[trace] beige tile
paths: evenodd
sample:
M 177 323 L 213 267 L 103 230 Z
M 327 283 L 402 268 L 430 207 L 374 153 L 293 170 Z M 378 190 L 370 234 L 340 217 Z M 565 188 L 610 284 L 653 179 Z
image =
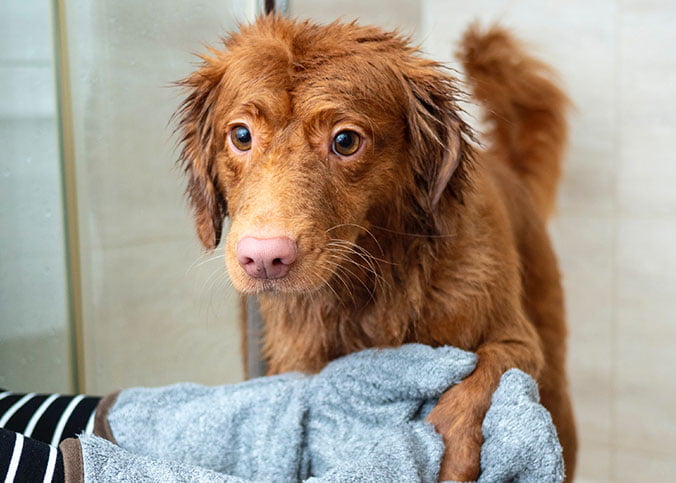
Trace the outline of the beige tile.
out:
M 208 384 L 220 384 L 242 380 L 242 374 L 236 297 L 228 285 L 222 258 L 206 261 L 219 255 L 202 257 L 194 242 L 167 242 L 126 247 L 95 252 L 93 266 L 99 267 L 88 288 L 85 310 L 86 329 L 85 338 L 86 342 L 87 392 L 103 393 L 118 388 L 139 385 L 161 385 L 184 380 Z
M 674 312 L 676 313 L 676 266 L 676 219 L 665 220 L 643 220 L 625 219 L 620 221 L 619 244 L 617 257 L 618 273 L 617 326 L 617 362 L 616 417 L 618 444 L 625 448 L 637 448 L 647 452 L 666 450 L 676 452 L 676 413 L 674 403 L 676 396 L 676 382 L 673 376 L 673 369 L 676 365 Z
M 623 2 L 621 9 L 620 89 L 618 102 L 621 107 L 619 146 L 621 153 L 621 167 L 619 173 L 619 186 L 620 202 L 623 213 L 637 216 L 650 215 L 673 215 L 676 211 L 676 190 L 672 189 L 676 181 L 676 165 L 673 161 L 673 134 L 676 130 L 676 112 L 667 106 L 676 106 L 676 51 L 663 46 L 676 45 L 676 31 L 673 27 L 676 16 L 676 3 L 668 1 Z
M 387 2 L 366 2 L 358 0 L 349 0 L 338 2 L 326 0 L 293 0 L 290 4 L 290 11 L 291 15 L 302 18 L 310 18 L 319 22 L 328 23 L 340 18 L 347 21 L 356 19 L 362 24 L 372 24 L 388 29 L 397 29 L 407 34 L 414 34 L 414 37 L 418 37 L 420 33 L 419 27 L 420 11 L 422 2 L 419 0 L 415 1 L 399 0 Z
M 673 154 L 673 140 L 676 129 L 676 119 L 659 123 L 652 122 L 640 124 L 632 119 L 625 124 L 621 144 L 621 164 L 618 183 L 619 200 L 622 213 L 629 216 L 672 216 L 676 211 L 676 165 Z M 676 104 L 675 94 L 671 105 Z M 661 101 L 654 100 L 650 103 L 660 103 Z
M 557 207 L 563 213 L 585 215 L 611 216 L 615 205 L 614 193 L 616 177 L 615 172 L 618 157 L 614 142 L 612 130 L 615 121 L 614 110 L 609 104 L 601 105 L 604 101 L 600 97 L 598 103 L 587 104 L 581 108 L 584 112 L 577 111 L 572 115 L 570 123 L 570 140 L 568 150 L 563 163 L 563 175 L 559 189 Z M 583 104 L 574 99 L 576 105 Z M 570 92 L 574 96 L 576 92 Z
M 579 440 L 579 449 L 575 481 L 579 483 L 586 482 L 590 482 L 598 483 L 611 481 L 613 456 L 612 455 L 612 450 L 609 444 L 586 439 L 583 438 Z
M 620 449 L 617 454 L 615 471 L 613 481 L 620 483 L 653 482 L 673 482 L 676 478 L 676 452 L 672 451 L 665 453 L 653 453 L 646 451 L 625 450 Z
M 564 177 L 560 188 L 559 205 L 562 212 L 580 214 L 610 215 L 614 210 L 615 171 L 618 160 L 616 145 L 617 109 L 615 98 L 615 67 L 614 54 L 616 50 L 615 7 L 613 2 L 587 2 L 584 7 L 580 5 L 572 6 L 565 16 L 565 22 L 554 23 L 559 29 L 548 34 L 546 30 L 539 33 L 538 45 L 543 41 L 547 47 L 547 57 L 542 56 L 560 73 L 562 82 L 571 100 L 569 149 L 564 162 Z
M 567 318 L 569 327 L 569 368 L 572 393 L 580 437 L 600 444 L 609 442 L 611 434 L 612 358 L 611 342 L 612 338 L 613 262 L 612 251 L 613 229 L 612 220 L 606 217 L 585 217 L 569 215 L 560 215 L 551 222 L 550 229 L 561 266 L 566 297 Z

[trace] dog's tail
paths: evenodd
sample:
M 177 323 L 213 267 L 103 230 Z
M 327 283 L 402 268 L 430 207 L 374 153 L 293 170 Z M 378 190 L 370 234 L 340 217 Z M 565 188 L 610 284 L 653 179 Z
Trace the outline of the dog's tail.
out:
M 464 66 L 469 84 L 472 88 L 475 96 L 482 104 L 491 127 L 489 135 L 490 149 L 496 156 L 513 168 L 528 186 L 543 216 L 548 216 L 553 211 L 557 185 L 561 171 L 561 163 L 567 138 L 566 111 L 569 103 L 567 97 L 558 86 L 549 67 L 529 55 L 515 38 L 506 30 L 497 25 L 483 32 L 475 23 L 465 33 L 458 56 Z

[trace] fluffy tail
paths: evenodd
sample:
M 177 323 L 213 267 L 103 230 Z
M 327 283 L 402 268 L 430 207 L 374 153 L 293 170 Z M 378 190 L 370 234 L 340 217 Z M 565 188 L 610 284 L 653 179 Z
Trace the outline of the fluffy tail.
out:
M 464 35 L 458 56 L 463 64 L 475 96 L 483 105 L 486 118 L 492 126 L 489 136 L 491 151 L 518 173 L 531 191 L 542 215 L 546 217 L 553 211 L 556 195 L 556 190 L 561 171 L 561 163 L 567 138 L 566 111 L 569 103 L 567 97 L 557 85 L 551 69 L 543 63 L 529 55 L 520 44 L 508 31 L 496 26 L 483 32 L 477 25 L 472 25 Z

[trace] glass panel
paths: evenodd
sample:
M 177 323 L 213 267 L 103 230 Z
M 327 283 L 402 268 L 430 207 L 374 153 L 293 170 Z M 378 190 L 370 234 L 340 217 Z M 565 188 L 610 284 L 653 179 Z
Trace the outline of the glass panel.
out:
M 15 391 L 69 392 L 73 390 L 71 339 L 68 305 L 61 177 L 55 87 L 55 72 L 51 13 L 48 2 L 28 2 L 21 0 L 4 0 L 0 5 L 0 132 L 0 275 L 0 386 Z
M 192 53 L 205 51 L 203 43 L 217 44 L 221 35 L 235 26 L 235 20 L 245 18 L 246 2 L 206 0 L 165 0 L 134 2 L 73 0 L 66 3 L 66 29 L 68 36 L 69 74 L 73 113 L 74 168 L 76 173 L 80 243 L 84 355 L 84 390 L 93 394 L 136 385 L 160 385 L 181 380 L 215 384 L 240 380 L 242 376 L 236 297 L 228 286 L 221 249 L 212 254 L 202 255 L 183 193 L 186 181 L 174 166 L 177 153 L 168 120 L 183 96 L 171 83 L 187 75 L 196 65 Z

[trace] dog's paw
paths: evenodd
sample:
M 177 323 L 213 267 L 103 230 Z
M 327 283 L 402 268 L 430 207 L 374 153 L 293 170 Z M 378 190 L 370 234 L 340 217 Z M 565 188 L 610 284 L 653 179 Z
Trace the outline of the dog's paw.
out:
M 471 391 L 467 391 L 468 387 L 461 384 L 452 388 L 443 395 L 437 405 L 426 418 L 428 422 L 432 424 L 443 439 L 445 450 L 440 469 L 439 480 L 464 482 L 477 480 L 480 472 L 480 455 L 483 438 L 481 429 L 484 414 L 482 398 L 475 398 L 476 394 Z
M 481 439 L 476 437 L 476 435 L 455 433 L 443 436 L 446 450 L 441 464 L 439 476 L 439 481 L 452 481 L 463 482 L 476 481 L 480 473 L 480 461 Z

